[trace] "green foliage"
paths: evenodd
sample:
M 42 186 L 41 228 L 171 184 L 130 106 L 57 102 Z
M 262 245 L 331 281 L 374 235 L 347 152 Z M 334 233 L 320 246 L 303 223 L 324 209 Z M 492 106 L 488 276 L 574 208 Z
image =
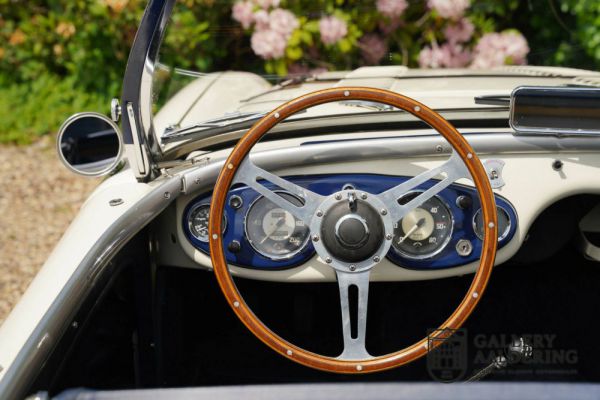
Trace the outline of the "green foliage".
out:
M 107 112 L 107 103 L 104 97 L 81 89 L 74 77 L 63 78 L 47 74 L 43 74 L 27 83 L 0 87 L 0 143 L 12 142 L 22 144 L 29 143 L 39 136 L 54 133 L 67 116 L 77 112 L 86 111 Z

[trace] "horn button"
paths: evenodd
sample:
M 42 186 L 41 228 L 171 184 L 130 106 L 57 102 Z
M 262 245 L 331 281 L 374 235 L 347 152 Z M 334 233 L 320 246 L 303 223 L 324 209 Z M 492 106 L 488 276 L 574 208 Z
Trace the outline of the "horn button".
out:
M 330 208 L 323 219 L 321 227 L 321 236 L 325 247 L 332 256 L 344 262 L 361 262 L 371 257 L 376 253 L 384 239 L 385 231 L 383 222 L 377 211 L 369 204 L 360 200 L 353 200 L 348 202 L 342 201 Z

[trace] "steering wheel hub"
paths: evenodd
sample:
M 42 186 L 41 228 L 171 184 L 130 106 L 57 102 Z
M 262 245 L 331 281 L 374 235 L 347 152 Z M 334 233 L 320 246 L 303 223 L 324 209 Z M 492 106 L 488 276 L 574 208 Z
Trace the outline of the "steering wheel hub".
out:
M 332 256 L 339 260 L 351 263 L 367 260 L 374 256 L 380 246 L 385 240 L 385 231 L 382 219 L 378 212 L 367 202 L 360 200 L 356 200 L 351 203 L 344 201 L 339 201 L 330 208 L 322 219 L 321 228 L 321 235 L 324 247 Z

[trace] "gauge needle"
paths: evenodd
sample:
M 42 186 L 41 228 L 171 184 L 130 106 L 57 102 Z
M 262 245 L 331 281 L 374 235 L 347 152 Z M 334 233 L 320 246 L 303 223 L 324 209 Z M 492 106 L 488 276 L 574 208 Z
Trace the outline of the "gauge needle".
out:
M 421 218 L 405 235 L 398 240 L 398 244 L 400 244 L 407 238 L 411 235 L 418 229 L 426 222 L 426 219 L 425 218 Z
M 260 243 L 261 244 L 262 244 L 273 234 L 278 230 L 280 226 L 284 224 L 286 219 L 285 217 L 280 217 L 282 218 L 279 218 L 272 230 L 267 234 L 266 235 Z

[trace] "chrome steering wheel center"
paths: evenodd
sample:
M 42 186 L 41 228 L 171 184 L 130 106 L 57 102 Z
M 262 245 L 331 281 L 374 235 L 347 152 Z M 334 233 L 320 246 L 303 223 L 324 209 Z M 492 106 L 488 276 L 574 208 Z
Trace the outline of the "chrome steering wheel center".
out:
M 318 211 L 311 221 L 310 228 L 315 249 L 322 261 L 339 271 L 346 272 L 361 272 L 369 270 L 384 258 L 391 245 L 391 240 L 393 236 L 393 223 L 386 206 L 376 195 L 352 190 L 344 190 L 329 196 L 321 204 Z

